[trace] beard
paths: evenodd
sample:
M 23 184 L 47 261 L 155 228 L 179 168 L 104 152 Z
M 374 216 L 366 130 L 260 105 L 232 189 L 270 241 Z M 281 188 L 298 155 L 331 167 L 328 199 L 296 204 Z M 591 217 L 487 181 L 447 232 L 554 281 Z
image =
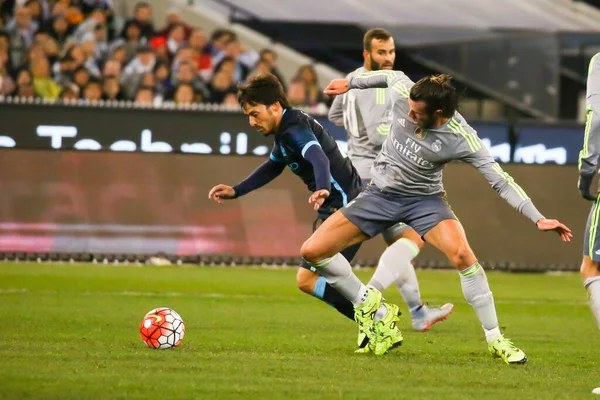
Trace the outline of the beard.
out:
M 428 116 L 428 118 L 426 119 L 420 120 L 417 125 L 418 125 L 418 127 L 424 130 L 428 130 L 434 127 L 435 121 L 433 116 Z
M 371 55 L 370 60 L 370 67 L 372 71 L 378 71 L 384 68 L 385 67 L 393 67 L 393 64 L 387 63 L 381 64 L 375 61 Z

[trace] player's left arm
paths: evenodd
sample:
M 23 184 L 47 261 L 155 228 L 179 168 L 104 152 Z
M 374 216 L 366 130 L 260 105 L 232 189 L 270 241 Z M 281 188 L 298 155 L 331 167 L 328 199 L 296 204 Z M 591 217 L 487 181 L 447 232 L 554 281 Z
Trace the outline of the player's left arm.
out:
M 344 126 L 343 107 L 343 96 L 341 95 L 335 97 L 333 102 L 329 110 L 328 115 L 328 119 L 333 123 L 338 126 Z
M 281 138 L 296 154 L 299 154 L 312 165 L 314 176 L 316 189 L 313 194 L 309 197 L 309 203 L 314 204 L 315 211 L 320 207 L 331 192 L 331 176 L 329 159 L 323 150 L 317 138 L 312 130 L 309 126 L 298 125 L 289 131 L 284 133 Z
M 506 173 L 490 154 L 488 150 L 474 133 L 469 126 L 470 131 L 461 126 L 464 142 L 466 155 L 462 156 L 461 159 L 475 167 L 487 179 L 490 184 L 499 194 L 504 199 L 514 208 L 524 215 L 537 225 L 538 229 L 545 231 L 556 231 L 561 237 L 562 241 L 569 242 L 572 236 L 571 231 L 568 227 L 556 220 L 551 219 L 547 219 L 540 213 L 524 190 L 514 181 L 513 177 Z
M 587 200 L 596 201 L 597 197 L 597 193 L 591 194 L 591 187 L 593 179 L 596 174 L 598 167 L 598 161 L 600 154 L 600 102 L 596 99 L 594 103 L 588 104 L 587 108 L 583 150 L 580 151 L 578 165 L 579 173 L 578 186 L 581 196 Z

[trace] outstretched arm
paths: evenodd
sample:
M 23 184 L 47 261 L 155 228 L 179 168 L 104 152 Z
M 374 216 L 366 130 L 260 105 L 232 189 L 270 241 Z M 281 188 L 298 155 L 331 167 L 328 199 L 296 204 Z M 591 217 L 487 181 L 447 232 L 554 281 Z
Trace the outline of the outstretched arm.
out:
M 528 218 L 537 225 L 538 229 L 545 231 L 555 231 L 560 235 L 562 240 L 566 242 L 570 241 L 572 236 L 571 231 L 568 227 L 556 220 L 546 219 L 537 209 L 529 197 L 525 192 L 514 180 L 509 174 L 504 171 L 498 163 L 496 163 L 486 148 L 477 137 L 473 135 L 469 144 L 474 151 L 468 155 L 462 158 L 462 160 L 474 166 L 487 179 L 490 184 L 499 194 L 504 199 L 513 207 Z
M 401 71 L 379 70 L 381 71 L 372 71 L 366 72 L 353 76 L 349 79 L 333 79 L 324 91 L 325 94 L 332 95 L 337 95 L 345 93 L 351 89 L 387 88 L 393 103 L 401 99 L 405 99 L 409 97 L 410 89 L 414 83 Z
M 285 164 L 270 159 L 262 164 L 245 179 L 241 182 L 233 187 L 221 184 L 213 187 L 209 193 L 208 198 L 213 199 L 218 203 L 221 204 L 223 200 L 228 200 L 240 197 L 269 183 L 283 172 Z

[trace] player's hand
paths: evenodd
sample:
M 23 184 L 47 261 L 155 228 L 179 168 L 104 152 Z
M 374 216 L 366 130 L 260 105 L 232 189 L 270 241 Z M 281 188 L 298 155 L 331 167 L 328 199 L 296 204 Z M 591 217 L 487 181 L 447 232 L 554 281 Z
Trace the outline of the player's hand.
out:
M 309 198 L 309 203 L 312 204 L 314 203 L 314 210 L 318 210 L 329 196 L 330 192 L 324 189 L 320 189 L 322 190 L 315 191 Z
M 564 242 L 570 242 L 572 237 L 571 229 L 557 220 L 551 219 L 540 219 L 537 223 L 538 229 L 542 231 L 554 231 L 558 233 L 561 237 Z
M 586 177 L 584 176 L 580 176 L 578 182 L 578 187 L 581 195 L 584 199 L 592 201 L 596 201 L 596 196 L 592 195 L 590 191 L 593 179 L 593 176 Z
M 325 87 L 324 93 L 331 96 L 340 95 L 345 93 L 349 91 L 348 83 L 348 79 L 333 79 L 329 84 L 326 88 Z
M 235 190 L 230 186 L 220 184 L 213 187 L 210 191 L 208 195 L 208 199 L 214 199 L 217 203 L 222 204 L 222 200 L 227 200 L 231 199 L 235 197 Z

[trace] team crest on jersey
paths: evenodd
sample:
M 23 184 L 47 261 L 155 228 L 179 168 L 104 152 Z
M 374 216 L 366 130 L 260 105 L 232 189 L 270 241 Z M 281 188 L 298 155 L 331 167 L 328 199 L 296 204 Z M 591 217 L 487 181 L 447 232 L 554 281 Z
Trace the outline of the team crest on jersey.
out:
M 442 142 L 438 139 L 434 141 L 431 146 L 432 151 L 436 152 L 437 154 L 442 148 Z
M 415 130 L 414 134 L 416 139 L 419 140 L 424 140 L 427 135 L 427 130 L 425 130 L 419 127 L 418 126 Z

